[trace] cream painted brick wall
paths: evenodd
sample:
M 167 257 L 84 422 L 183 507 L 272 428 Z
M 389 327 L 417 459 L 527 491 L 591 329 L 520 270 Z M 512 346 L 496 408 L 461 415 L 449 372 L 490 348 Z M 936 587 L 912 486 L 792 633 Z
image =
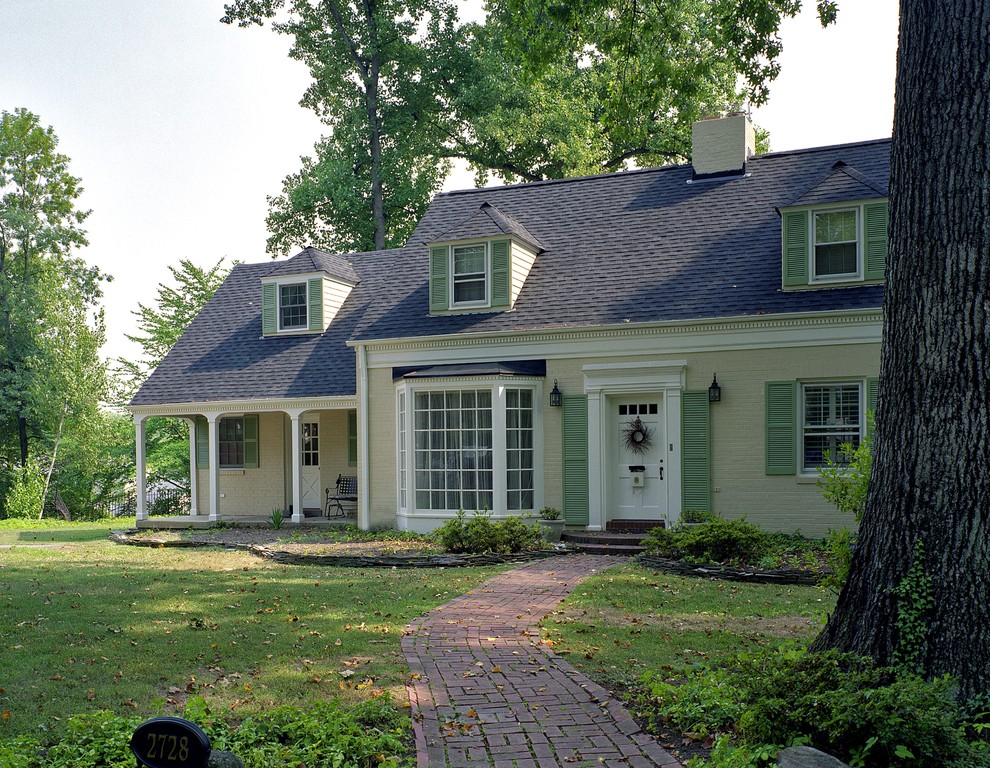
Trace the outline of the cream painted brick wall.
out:
M 369 399 L 372 404 L 368 416 L 368 455 L 370 459 L 370 492 L 368 501 L 369 523 L 372 528 L 394 527 L 396 523 L 397 502 L 396 471 L 396 394 L 390 368 L 369 370 Z

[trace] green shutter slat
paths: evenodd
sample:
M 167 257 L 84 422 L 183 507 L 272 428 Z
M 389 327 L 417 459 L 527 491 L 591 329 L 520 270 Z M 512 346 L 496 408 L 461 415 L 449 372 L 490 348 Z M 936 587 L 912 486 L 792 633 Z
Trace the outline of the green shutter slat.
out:
M 864 217 L 864 258 L 865 262 L 864 275 L 865 280 L 879 280 L 884 278 L 888 246 L 888 205 L 886 201 L 878 203 L 872 203 L 863 205 Z
M 711 447 L 710 424 L 710 404 L 707 390 L 683 392 L 681 404 L 682 474 L 682 486 L 683 510 L 711 511 Z
M 491 278 L 492 282 L 491 295 L 491 305 L 494 308 L 510 306 L 511 294 L 510 240 L 499 240 L 491 242 Z
M 589 521 L 588 425 L 588 401 L 586 396 L 564 396 L 563 401 L 563 501 L 565 523 L 571 525 L 587 525 Z
M 259 468 L 259 428 L 258 415 L 246 415 L 243 417 L 244 435 L 244 468 Z
M 323 316 L 323 281 L 321 277 L 308 280 L 308 326 L 310 331 L 324 331 Z
M 809 233 L 809 213 L 805 211 L 790 211 L 784 213 L 782 217 L 783 239 L 783 281 L 785 286 L 809 285 L 809 257 L 808 253 Z
M 870 377 L 866 379 L 867 395 L 867 410 L 875 412 L 877 405 L 879 378 L 875 377 Z
M 794 475 L 797 470 L 797 383 L 793 381 L 766 381 L 766 475 Z
M 262 285 L 262 325 L 263 334 L 270 334 L 277 332 L 276 313 L 276 296 L 277 286 L 273 283 L 266 283 Z
M 438 246 L 430 249 L 430 312 L 444 311 L 449 308 L 449 290 L 448 286 L 450 265 L 449 260 L 449 246 Z
M 196 460 L 196 467 L 199 469 L 207 469 L 209 466 L 209 435 L 208 422 L 205 417 L 199 416 L 195 420 Z
M 356 411 L 349 411 L 347 420 L 348 436 L 348 466 L 357 466 L 357 416 Z

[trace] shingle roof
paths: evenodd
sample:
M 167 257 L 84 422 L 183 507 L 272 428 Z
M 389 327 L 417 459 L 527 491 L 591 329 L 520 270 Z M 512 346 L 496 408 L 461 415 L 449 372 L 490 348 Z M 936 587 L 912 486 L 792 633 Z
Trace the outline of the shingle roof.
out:
M 330 277 L 353 285 L 359 281 L 359 277 L 349 259 L 351 255 L 329 254 L 310 246 L 286 261 L 278 262 L 265 277 L 271 277 L 324 272 Z
M 452 241 L 465 239 L 489 237 L 503 235 L 515 235 L 520 239 L 534 246 L 538 251 L 543 249 L 542 243 L 521 224 L 503 213 L 490 203 L 484 201 L 475 213 L 451 228 L 434 237 L 432 242 Z
M 796 199 L 786 205 L 793 206 L 818 205 L 838 202 L 869 199 L 887 196 L 886 184 L 882 185 L 839 160 L 826 176 Z
M 168 403 L 205 402 L 261 398 L 299 398 L 354 395 L 355 391 L 355 352 L 344 344 L 377 296 L 395 253 L 386 251 L 350 255 L 354 278 L 362 277 L 325 333 L 262 338 L 260 279 L 272 273 L 272 263 L 238 264 L 166 357 L 132 399 L 131 405 L 155 405 Z
M 877 285 L 788 292 L 781 290 L 781 225 L 778 208 L 799 199 L 821 203 L 839 194 L 853 194 L 856 199 L 884 196 L 888 185 L 889 139 L 751 157 L 747 176 L 692 182 L 690 166 L 675 166 L 590 177 L 439 194 L 403 249 L 339 256 L 309 248 L 282 264 L 239 264 L 133 400 L 134 405 L 268 398 L 277 399 L 355 394 L 355 354 L 345 341 L 466 333 L 515 331 L 802 312 L 880 308 L 884 289 Z M 465 224 L 491 226 L 491 236 L 511 232 L 542 248 L 511 312 L 429 315 L 429 243 L 452 237 Z M 349 268 L 357 284 L 325 334 L 261 338 L 260 278 L 322 270 L 341 278 Z M 487 236 L 478 229 L 466 237 Z
M 888 185 L 889 139 L 866 142 L 751 157 L 746 176 L 691 182 L 691 166 L 683 165 L 582 178 L 446 193 L 435 198 L 389 278 L 387 291 L 359 327 L 356 338 L 365 340 L 447 334 L 527 330 L 814 311 L 849 310 L 881 307 L 882 287 L 874 285 L 809 291 L 781 291 L 781 221 L 777 209 L 836 175 L 834 165 L 841 161 L 881 191 Z M 439 240 L 452 223 L 465 220 L 479 210 L 479 201 L 489 202 L 538 237 L 545 249 L 537 258 L 511 312 L 429 315 L 427 242 Z M 840 178 L 859 181 L 845 170 Z M 883 196 L 876 190 L 866 197 Z

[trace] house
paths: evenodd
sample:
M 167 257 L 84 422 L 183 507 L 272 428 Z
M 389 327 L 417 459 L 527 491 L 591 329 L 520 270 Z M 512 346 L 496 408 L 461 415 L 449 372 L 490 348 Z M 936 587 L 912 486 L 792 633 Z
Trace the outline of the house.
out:
M 815 481 L 825 453 L 862 436 L 876 396 L 886 242 L 889 139 L 755 156 L 753 131 L 746 116 L 736 115 L 694 125 L 692 164 L 573 179 L 438 194 L 404 248 L 334 256 L 309 247 L 287 261 L 238 265 L 130 404 L 138 435 L 138 482 L 144 483 L 144 423 L 150 416 L 177 416 L 189 422 L 195 521 L 258 519 L 275 507 L 292 508 L 294 523 L 322 509 L 325 490 L 342 474 L 358 477 L 358 525 L 428 531 L 463 509 L 490 509 L 495 517 L 560 506 L 569 525 L 598 530 L 636 520 L 676 521 L 693 509 L 747 519 L 765 528 L 816 535 L 848 523 L 823 501 Z

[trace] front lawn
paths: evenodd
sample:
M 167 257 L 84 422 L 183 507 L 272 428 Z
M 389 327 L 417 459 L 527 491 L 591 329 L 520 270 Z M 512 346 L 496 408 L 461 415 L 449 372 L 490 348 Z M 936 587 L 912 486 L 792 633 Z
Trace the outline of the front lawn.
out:
M 60 525 L 31 532 L 2 527 L 3 543 L 18 545 L 0 550 L 0 601 L 4 619 L 0 626 L 0 737 L 26 735 L 58 739 L 70 714 L 106 710 L 129 715 L 181 714 L 189 698 L 200 695 L 216 710 L 240 718 L 287 703 L 305 708 L 332 697 L 351 703 L 387 693 L 403 703 L 408 672 L 399 649 L 403 627 L 412 619 L 471 588 L 504 568 L 376 570 L 276 565 L 245 552 L 220 549 L 163 549 L 117 546 L 105 540 L 107 529 L 122 527 L 119 520 L 104 524 Z

